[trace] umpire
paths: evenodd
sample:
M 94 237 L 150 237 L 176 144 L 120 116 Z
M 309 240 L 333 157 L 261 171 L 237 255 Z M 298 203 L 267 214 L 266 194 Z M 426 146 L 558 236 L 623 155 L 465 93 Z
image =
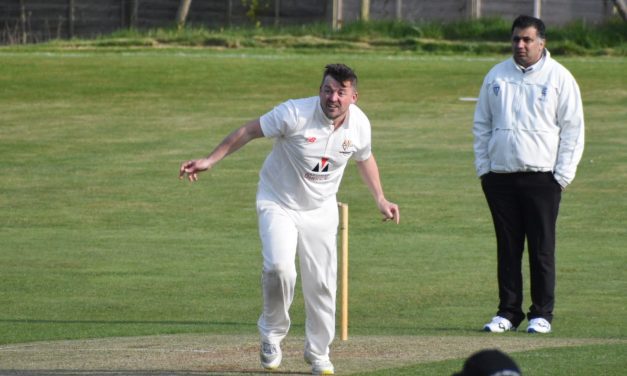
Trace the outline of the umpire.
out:
M 527 333 L 550 333 L 555 297 L 555 258 L 556 224 L 562 191 L 572 182 L 584 148 L 584 117 L 579 87 L 569 71 L 553 59 L 545 46 L 545 24 L 539 19 L 528 16 L 519 16 L 511 27 L 511 41 L 513 56 L 492 68 L 484 80 L 475 112 L 473 132 L 474 136 L 475 165 L 493 220 L 496 234 L 499 296 L 499 306 L 495 317 L 483 327 L 485 331 L 498 333 L 516 329 L 526 317 L 522 309 L 523 285 L 521 267 L 526 238 L 529 256 L 531 296 L 532 303 L 526 316 L 529 321 Z

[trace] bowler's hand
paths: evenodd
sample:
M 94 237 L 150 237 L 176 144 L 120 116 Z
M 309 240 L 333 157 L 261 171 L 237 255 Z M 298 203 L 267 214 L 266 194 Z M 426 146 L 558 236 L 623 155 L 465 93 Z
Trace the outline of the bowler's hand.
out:
M 205 171 L 209 169 L 209 161 L 206 159 L 198 159 L 196 160 L 192 160 L 185 162 L 180 166 L 179 175 L 179 179 L 183 179 L 186 177 L 191 183 L 198 180 L 197 174 L 200 172 Z
M 400 211 L 398 205 L 394 203 L 390 202 L 386 200 L 384 200 L 378 204 L 379 209 L 384 216 L 383 221 L 388 221 L 393 220 L 397 225 L 400 221 Z

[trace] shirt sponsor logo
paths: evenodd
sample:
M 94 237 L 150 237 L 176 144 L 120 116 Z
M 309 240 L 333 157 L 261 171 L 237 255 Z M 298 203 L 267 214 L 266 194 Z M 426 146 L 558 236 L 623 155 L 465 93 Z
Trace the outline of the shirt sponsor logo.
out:
M 311 170 L 314 172 L 328 172 L 329 166 L 328 158 L 321 158 L 320 162 Z
M 316 139 L 316 137 L 309 137 L 305 139 L 307 140 L 306 141 L 309 143 L 315 143 Z
M 329 175 L 328 174 L 322 175 L 318 175 L 308 172 L 304 174 L 304 176 L 306 180 L 308 180 L 314 182 L 318 182 L 325 181 L 329 179 Z
M 312 168 L 311 172 L 305 172 L 304 178 L 312 182 L 317 182 L 326 181 L 331 177 L 328 173 L 330 164 L 328 158 L 321 158 L 319 163 L 318 163 Z M 319 174 L 322 172 L 328 174 Z

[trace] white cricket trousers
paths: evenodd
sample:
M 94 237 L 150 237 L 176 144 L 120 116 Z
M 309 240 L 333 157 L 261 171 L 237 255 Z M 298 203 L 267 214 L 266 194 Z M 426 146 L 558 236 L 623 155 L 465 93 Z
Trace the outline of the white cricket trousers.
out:
M 263 311 L 258 321 L 258 326 L 262 341 L 278 344 L 286 337 L 290 327 L 289 309 L 293 301 L 297 275 L 295 263 L 298 254 L 306 316 L 305 329 L 305 348 L 315 360 L 329 360 L 329 347 L 335 335 L 335 319 L 337 276 L 337 244 L 338 210 L 335 198 L 328 200 L 318 209 L 299 211 L 288 209 L 258 193 L 257 204 L 259 231 L 262 244 L 263 262 L 262 280 L 263 302 Z

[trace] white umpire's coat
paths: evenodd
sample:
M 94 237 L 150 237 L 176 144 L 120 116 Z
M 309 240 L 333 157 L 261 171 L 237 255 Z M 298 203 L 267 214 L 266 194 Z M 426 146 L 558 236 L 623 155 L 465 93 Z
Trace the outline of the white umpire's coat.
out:
M 484 78 L 474 116 L 473 134 L 474 138 L 475 165 L 478 177 L 489 172 L 503 173 L 529 171 L 551 171 L 559 184 L 564 188 L 573 181 L 584 147 L 584 123 L 583 108 L 579 88 L 574 78 L 568 70 L 551 58 L 550 53 L 546 49 L 543 58 L 533 66 L 523 70 L 512 58 L 495 65 Z

